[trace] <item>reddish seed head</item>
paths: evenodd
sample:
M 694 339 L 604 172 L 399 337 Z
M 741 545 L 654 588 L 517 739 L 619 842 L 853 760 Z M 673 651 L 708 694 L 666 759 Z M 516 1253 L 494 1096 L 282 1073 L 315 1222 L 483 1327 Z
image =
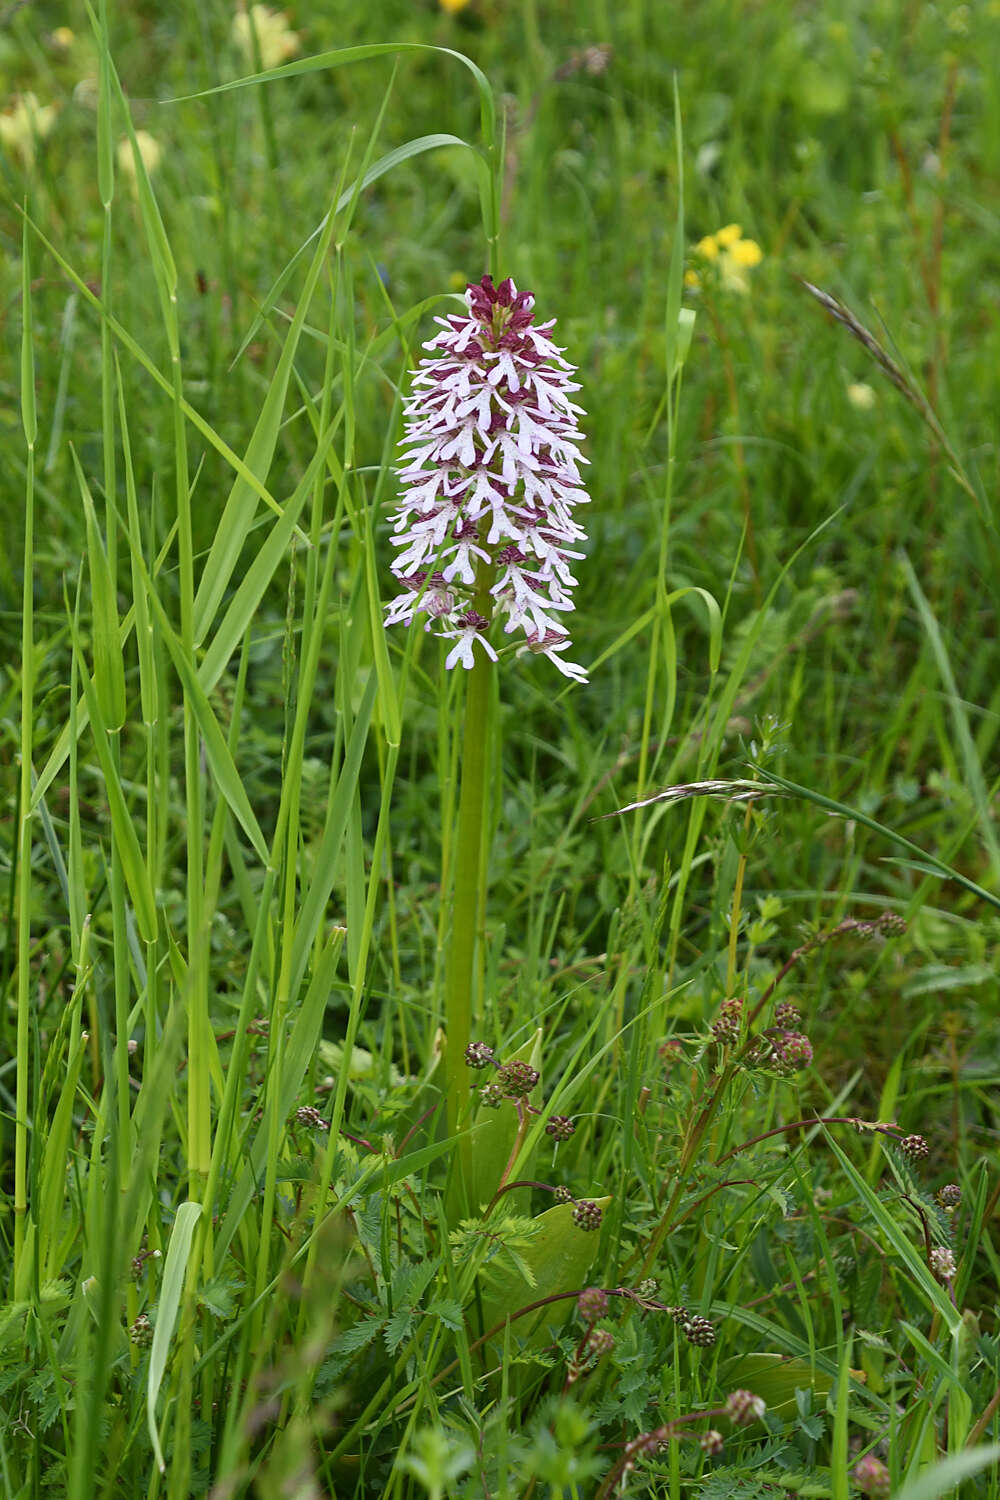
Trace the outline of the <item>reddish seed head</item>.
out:
M 682 1326 L 682 1330 L 688 1342 L 697 1347 L 712 1347 L 716 1341 L 716 1332 L 714 1326 L 709 1319 L 697 1315 L 688 1319 Z
M 899 1147 L 908 1160 L 915 1162 L 925 1159 L 929 1154 L 929 1147 L 924 1137 L 918 1134 L 913 1134 L 903 1137 L 899 1142 Z
M 590 1232 L 598 1230 L 601 1225 L 603 1215 L 600 1206 L 591 1200 L 581 1200 L 574 1207 L 572 1217 L 575 1224 L 582 1230 Z
M 590 1287 L 581 1292 L 577 1299 L 577 1309 L 580 1316 L 586 1323 L 594 1322 L 607 1313 L 608 1307 L 608 1298 L 603 1289 L 596 1287 Z
M 852 1477 L 857 1487 L 864 1494 L 872 1497 L 876 1500 L 886 1500 L 890 1493 L 890 1476 L 886 1465 L 876 1456 L 869 1454 L 859 1460 L 852 1470 Z
M 763 1399 L 746 1389 L 737 1389 L 730 1393 L 725 1404 L 726 1414 L 736 1426 L 748 1426 L 765 1416 L 766 1404 Z

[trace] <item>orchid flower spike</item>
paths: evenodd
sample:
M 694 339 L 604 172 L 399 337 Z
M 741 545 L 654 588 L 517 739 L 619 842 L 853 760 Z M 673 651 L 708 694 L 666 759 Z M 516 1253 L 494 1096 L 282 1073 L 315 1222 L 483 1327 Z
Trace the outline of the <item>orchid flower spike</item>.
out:
M 573 507 L 589 501 L 581 477 L 581 408 L 570 399 L 575 371 L 549 336 L 554 324 L 533 325 L 534 296 L 517 290 L 509 277 L 496 287 L 488 274 L 466 290 L 467 314 L 436 319 L 440 329 L 424 347 L 432 354 L 419 362 L 404 409 L 399 505 L 392 518 L 397 555 L 390 566 L 402 590 L 387 607 L 386 624 L 408 624 L 423 615 L 426 629 L 454 642 L 444 665 L 472 668 L 476 644 L 494 660 L 498 659 L 486 635 L 493 619 L 504 618 L 504 633 L 522 632 L 522 648 L 545 655 L 567 678 L 586 682 L 585 668 L 561 658 L 571 641 L 562 618 L 573 609 L 571 563 L 584 555 L 575 549 L 586 535 L 573 519 Z

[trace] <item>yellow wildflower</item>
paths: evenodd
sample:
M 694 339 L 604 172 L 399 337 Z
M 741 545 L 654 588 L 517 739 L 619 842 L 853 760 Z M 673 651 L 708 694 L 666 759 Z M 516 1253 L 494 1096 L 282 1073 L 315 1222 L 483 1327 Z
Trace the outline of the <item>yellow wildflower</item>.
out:
M 864 382 L 853 382 L 848 384 L 846 393 L 850 404 L 859 410 L 865 411 L 870 409 L 875 405 L 876 393 L 872 386 Z
M 63 25 L 55 28 L 50 37 L 51 44 L 59 51 L 66 52 L 74 45 L 75 35 L 70 27 Z
M 440 9 L 449 14 L 456 14 L 468 6 L 469 0 L 439 0 Z
M 135 132 L 136 143 L 147 174 L 151 176 L 156 171 L 162 156 L 162 148 L 157 140 L 147 131 L 140 129 Z M 117 163 L 123 175 L 135 187 L 137 172 L 131 142 L 128 137 L 123 137 L 119 142 L 117 150 Z
M 300 35 L 289 27 L 287 14 L 282 11 L 275 11 L 265 4 L 254 4 L 249 11 L 241 10 L 234 15 L 231 29 L 234 42 L 250 66 L 256 66 L 255 37 L 259 51 L 261 67 L 265 70 L 279 66 L 295 57 L 301 49 Z
M 713 234 L 702 238 L 694 247 L 694 254 L 702 260 L 713 265 L 719 284 L 726 290 L 745 294 L 750 289 L 747 271 L 759 265 L 763 258 L 763 251 L 757 242 L 743 238 L 741 225 L 732 222 Z M 685 284 L 694 290 L 701 286 L 701 280 L 698 271 L 690 271 L 685 278 Z
M 9 109 L 0 115 L 0 145 L 10 156 L 18 157 L 24 170 L 30 170 L 34 165 L 37 145 L 51 133 L 58 110 L 55 104 L 41 106 L 35 94 L 30 91 L 16 97 Z

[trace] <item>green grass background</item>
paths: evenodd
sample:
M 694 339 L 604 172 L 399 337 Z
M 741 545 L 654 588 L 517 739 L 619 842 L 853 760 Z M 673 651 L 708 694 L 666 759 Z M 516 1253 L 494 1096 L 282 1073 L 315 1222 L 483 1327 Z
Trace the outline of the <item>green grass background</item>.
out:
M 106 215 L 97 160 L 127 129 L 113 89 L 99 130 L 99 45 L 82 5 L 8 5 L 0 18 L 0 90 L 60 105 L 32 166 L 9 151 L 0 163 L 0 523 L 0 870 L 0 1099 L 7 1205 L 15 1205 L 15 1119 L 23 1119 L 31 1230 L 18 1276 L 12 1211 L 2 1233 L 10 1254 L 0 1467 L 7 1494 L 188 1494 L 224 1482 L 270 1496 L 307 1452 L 322 1494 L 485 1493 L 515 1494 L 514 1457 L 542 1492 L 595 1494 L 599 1478 L 559 1471 L 558 1454 L 588 1452 L 728 1388 L 635 1320 L 622 1329 L 617 1380 L 549 1408 L 562 1383 L 530 1354 L 485 1385 L 452 1312 L 421 1315 L 382 1360 L 337 1343 L 365 1309 L 361 1257 L 383 1291 L 401 1264 L 433 1263 L 439 1302 L 467 1299 L 431 1206 L 441 1160 L 415 1166 L 419 1206 L 365 1169 L 366 1149 L 410 1139 L 436 1049 L 460 740 L 456 682 L 431 638 L 379 637 L 400 384 L 443 301 L 488 267 L 473 154 L 455 143 L 406 158 L 406 143 L 435 133 L 478 142 L 480 103 L 470 71 L 443 53 L 407 52 L 194 99 L 245 71 L 225 4 L 107 5 L 107 37 L 132 120 L 163 148 L 151 180 L 162 228 L 119 168 Z M 387 41 L 456 49 L 485 71 L 506 129 L 500 264 L 535 296 L 581 374 L 592 504 L 573 625 L 575 659 L 594 666 L 589 686 L 569 689 L 542 658 L 503 663 L 491 739 L 491 851 L 477 1033 L 509 1054 L 543 1026 L 543 1086 L 584 1118 L 572 1144 L 534 1173 L 613 1200 L 593 1277 L 617 1285 L 661 1218 L 689 1096 L 659 1050 L 672 1037 L 694 1054 L 732 979 L 730 920 L 737 894 L 740 992 L 757 996 L 808 932 L 894 910 L 909 921 L 902 941 L 824 945 L 792 975 L 816 1061 L 799 1086 L 746 1088 L 715 1145 L 721 1149 L 812 1111 L 890 1119 L 929 1137 L 926 1186 L 961 1180 L 971 1195 L 961 1284 L 987 1338 L 963 1369 L 964 1428 L 929 1375 L 887 1437 L 899 1481 L 964 1442 L 994 1387 L 998 841 L 994 823 L 1000 692 L 996 630 L 1000 224 L 1000 12 L 996 5 L 669 3 L 476 2 L 453 17 L 426 3 L 326 4 L 289 8 L 305 55 Z M 731 1317 L 715 1363 L 775 1349 L 844 1369 L 850 1320 L 827 1294 L 844 1224 L 810 1229 L 813 1287 L 768 1309 L 767 1333 L 734 1312 L 786 1277 L 787 1227 L 737 1188 L 663 1251 L 661 1295 Z M 166 1250 L 178 1207 L 209 1182 L 223 1254 L 186 1280 L 159 1409 L 171 1442 L 162 1482 L 146 1441 L 147 1365 L 124 1329 L 165 1302 L 152 1270 L 125 1286 L 140 1247 Z M 300 524 L 206 693 L 190 683 L 275 517 L 263 504 L 227 535 L 233 453 L 244 457 L 293 327 L 299 338 L 260 480 L 281 507 L 303 486 Z M 733 221 L 764 250 L 745 295 L 703 288 L 672 433 L 665 418 L 668 281 L 680 200 L 674 86 L 683 116 L 683 208 L 687 245 Z M 705 800 L 594 822 L 648 787 L 745 774 L 760 754 L 776 773 L 847 810 L 836 816 L 808 796 L 760 801 L 754 814 Z M 805 279 L 846 303 L 933 406 L 951 455 L 862 345 L 808 294 Z M 846 1494 L 847 1425 L 794 1441 L 822 1493 Z M 402 153 L 340 219 L 305 298 L 314 229 L 368 161 Z M 310 1239 L 306 1275 L 286 1264 L 316 1176 L 351 1206 Z M 844 1215 L 872 1210 L 821 1150 L 815 1183 L 781 1160 L 775 1194 L 830 1189 Z M 869 1332 L 881 1338 L 917 1305 L 896 1260 L 870 1292 Z M 287 1103 L 329 1105 L 353 1136 L 346 1157 L 287 1124 Z M 234 563 L 203 631 L 191 626 L 193 588 L 227 543 Z M 612 1410 L 608 1390 L 640 1366 L 665 1381 L 639 1410 Z M 29 314 L 38 441 L 27 459 L 21 334 Z M 131 822 L 156 933 L 143 932 L 122 832 Z M 713 1480 L 675 1458 L 651 1484 L 666 1496 Z M 720 661 L 697 594 L 664 606 L 664 592 L 698 588 L 715 598 L 723 625 Z M 234 1223 L 225 1219 L 254 1138 L 260 1174 Z M 872 1344 L 861 1367 L 893 1396 L 892 1358 Z M 23 829 L 25 725 L 32 770 L 46 785 Z M 89 671 L 110 734 L 80 726 Z M 306 1011 L 321 1032 L 295 1074 L 296 1020 Z M 114 635 L 147 593 L 148 643 Z M 867 1183 L 877 1181 L 875 1148 L 843 1141 Z M 891 836 L 908 839 L 967 883 L 928 871 Z M 271 1028 L 237 1056 L 232 1033 L 257 1016 Z M 460 1350 L 461 1392 L 433 1381 Z M 235 805 L 248 808 L 270 853 L 262 860 Z M 345 1037 L 362 1048 L 354 1077 L 339 1066 Z M 275 1409 L 256 1422 L 271 1370 Z M 304 920 L 315 883 L 331 900 Z M 25 574 L 26 493 L 35 518 Z

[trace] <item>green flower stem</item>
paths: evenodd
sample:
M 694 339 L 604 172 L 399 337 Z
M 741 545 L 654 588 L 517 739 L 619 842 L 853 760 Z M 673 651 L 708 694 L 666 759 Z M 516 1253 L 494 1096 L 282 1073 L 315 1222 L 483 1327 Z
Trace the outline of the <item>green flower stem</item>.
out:
M 448 1130 L 454 1134 L 459 1127 L 463 1094 L 467 1094 L 464 1053 L 470 1039 L 477 932 L 486 867 L 484 840 L 489 709 L 493 662 L 481 652 L 467 675 L 461 780 L 452 923 L 447 964 L 445 1016 L 446 1036 L 445 1068 Z M 466 1179 L 471 1143 L 467 1138 L 460 1145 L 461 1178 Z M 482 609 L 483 595 L 488 599 L 488 583 L 477 591 L 476 609 Z

